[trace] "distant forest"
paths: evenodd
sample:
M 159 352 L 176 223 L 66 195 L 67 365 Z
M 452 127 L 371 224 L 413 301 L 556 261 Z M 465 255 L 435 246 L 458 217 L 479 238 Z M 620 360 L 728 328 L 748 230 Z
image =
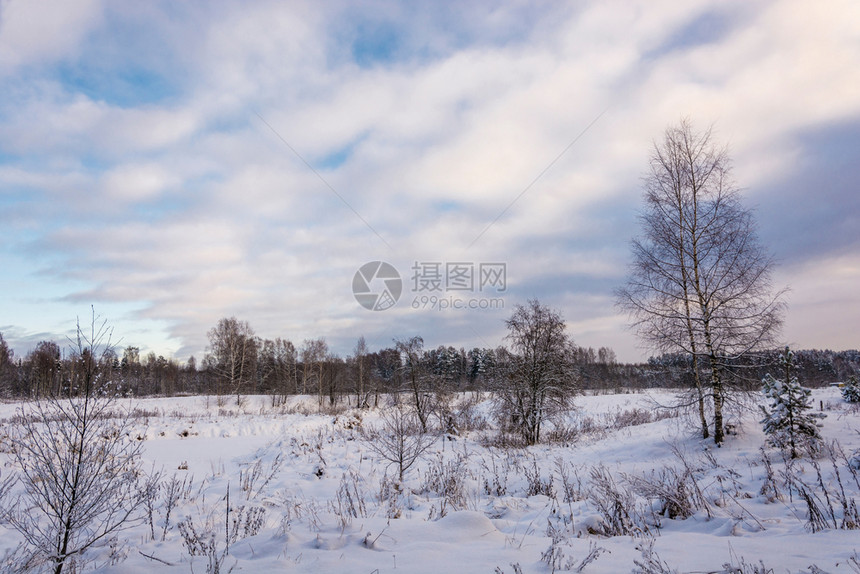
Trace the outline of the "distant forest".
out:
M 360 337 L 353 353 L 343 358 L 331 352 L 324 339 L 305 340 L 298 349 L 292 342 L 278 338 L 274 340 L 257 338 L 246 322 L 223 318 L 209 334 L 210 348 L 200 363 L 193 356 L 183 363 L 150 353 L 142 357 L 138 347 L 125 346 L 120 356 L 115 348 L 98 349 L 101 378 L 123 395 L 138 396 L 200 394 L 228 395 L 267 394 L 274 398 L 297 394 L 317 394 L 331 404 L 342 402 L 346 396 L 360 397 L 364 404 L 372 404 L 380 394 L 398 392 L 408 387 L 407 377 L 421 376 L 427 387 L 453 392 L 490 390 L 500 371 L 498 363 L 505 360 L 506 349 L 440 347 L 425 350 L 420 336 L 411 339 L 410 353 L 405 353 L 402 342 L 394 341 L 393 346 L 370 352 Z M 619 363 L 612 349 L 574 347 L 577 385 L 579 389 L 608 390 L 691 387 L 691 357 L 677 354 L 654 357 L 641 364 Z M 33 398 L 41 396 L 75 394 L 76 370 L 80 357 L 52 341 L 43 341 L 24 356 L 17 356 L 0 334 L 0 397 L 11 399 Z M 797 375 L 804 386 L 817 387 L 840 381 L 860 372 L 860 351 L 796 350 Z M 738 388 L 756 389 L 767 372 L 773 371 L 781 348 L 744 357 L 743 363 L 726 359 L 725 372 Z

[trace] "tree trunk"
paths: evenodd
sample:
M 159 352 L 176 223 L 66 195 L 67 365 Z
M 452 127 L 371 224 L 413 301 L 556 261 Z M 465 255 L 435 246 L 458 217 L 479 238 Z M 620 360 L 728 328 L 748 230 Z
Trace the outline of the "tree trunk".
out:
M 714 442 L 719 445 L 724 441 L 723 407 L 724 401 L 724 392 L 723 383 L 720 376 L 719 371 L 717 366 L 712 366 L 713 370 L 712 378 L 714 409 Z

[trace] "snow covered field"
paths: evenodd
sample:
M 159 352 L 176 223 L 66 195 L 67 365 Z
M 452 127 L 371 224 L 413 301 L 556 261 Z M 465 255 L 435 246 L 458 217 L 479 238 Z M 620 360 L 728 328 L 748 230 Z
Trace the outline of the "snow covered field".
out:
M 852 515 L 851 504 L 860 498 L 860 480 L 848 463 L 860 446 L 860 411 L 843 402 L 836 388 L 814 391 L 815 406 L 824 406 L 823 437 L 838 441 L 846 456 L 822 454 L 814 461 L 799 459 L 788 468 L 779 450 L 765 449 L 758 413 L 747 413 L 721 449 L 699 438 L 685 419 L 668 415 L 652 402 L 670 403 L 670 394 L 626 394 L 577 397 L 565 440 L 524 449 L 500 445 L 487 399 L 475 401 L 460 417 L 461 435 L 438 439 L 397 485 L 395 470 L 368 446 L 360 430 L 380 426 L 382 409 L 316 415 L 315 398 L 292 397 L 285 406 L 272 407 L 270 397 L 247 397 L 241 409 L 229 396 L 220 407 L 211 396 L 135 400 L 137 431 L 131 440 L 143 440 L 144 469 L 162 472 L 161 486 L 139 524 L 119 535 L 127 543 L 111 556 L 108 547 L 91 551 L 99 573 L 235 572 L 466 573 L 579 571 L 593 573 L 646 572 L 860 572 L 860 530 L 842 528 Z M 823 514 L 824 529 L 812 533 L 804 493 Z M 0 524 L 0 553 L 21 541 L 18 532 Z M 18 406 L 2 404 L 0 420 L 6 426 Z M 9 454 L 0 448 L 3 477 L 12 472 Z M 692 505 L 687 518 L 684 500 Z

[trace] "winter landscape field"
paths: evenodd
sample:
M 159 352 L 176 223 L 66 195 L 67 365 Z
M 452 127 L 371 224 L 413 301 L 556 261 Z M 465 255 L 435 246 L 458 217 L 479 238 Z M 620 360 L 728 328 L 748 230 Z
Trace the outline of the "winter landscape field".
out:
M 88 569 L 104 573 L 199 572 L 489 573 L 546 572 L 720 572 L 733 573 L 860 572 L 857 500 L 860 496 L 860 473 L 855 453 L 860 447 L 860 410 L 843 400 L 838 388 L 814 390 L 816 410 L 824 409 L 821 433 L 828 446 L 812 458 L 789 459 L 779 450 L 767 446 L 752 396 L 721 448 L 697 437 L 694 425 L 680 411 L 663 408 L 675 400 L 669 391 L 577 396 L 574 410 L 547 429 L 545 445 L 515 448 L 498 430 L 490 395 L 461 394 L 455 397 L 447 433 L 430 432 L 426 443 L 414 443 L 421 435 L 403 436 L 416 461 L 400 476 L 384 445 L 399 411 L 391 396 L 381 397 L 380 407 L 360 410 L 343 407 L 320 414 L 316 397 L 292 397 L 275 407 L 270 396 L 247 396 L 239 407 L 235 398 L 197 397 L 138 399 L 112 408 L 132 410 L 131 425 L 122 440 L 142 446 L 140 468 L 148 481 L 149 494 L 140 503 L 130 527 L 83 553 Z M 0 527 L 0 552 L 7 552 L 6 570 L 15 571 L 15 547 L 23 540 L 6 524 Z M 22 404 L 0 404 L 1 436 L 10 431 Z M 3 477 L 13 465 L 8 449 L 2 450 Z M 14 484 L 5 499 L 15 498 Z
M 102 0 L 0 0 L 0 574 L 222 574 L 233 573 L 520 574 L 574 572 L 624 574 L 860 574 L 860 297 L 860 1 L 847 0 L 736 2 L 556 1 L 253 0 L 113 2 Z

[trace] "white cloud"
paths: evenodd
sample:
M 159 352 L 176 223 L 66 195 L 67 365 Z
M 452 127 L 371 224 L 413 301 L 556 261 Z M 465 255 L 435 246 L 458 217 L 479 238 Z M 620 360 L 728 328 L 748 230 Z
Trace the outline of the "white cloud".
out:
M 800 130 L 860 117 L 860 65 L 853 3 L 834 10 L 807 3 L 775 3 L 757 7 L 701 1 L 680 6 L 672 2 L 537 6 L 461 7 L 465 14 L 431 14 L 409 3 L 372 17 L 348 3 L 227 3 L 184 11 L 155 7 L 134 13 L 141 25 L 157 31 L 152 41 L 182 52 L 159 73 L 176 84 L 165 99 L 129 105 L 79 90 L 52 71 L 19 71 L 45 59 L 79 57 L 78 45 L 110 39 L 95 4 L 70 26 L 69 38 L 38 48 L 14 48 L 33 35 L 15 14 L 1 24 L 19 31 L 0 41 L 0 68 L 13 76 L 14 98 L 0 105 L 1 190 L 28 190 L 28 201 L 12 200 L 16 213 L 25 213 L 38 239 L 32 246 L 33 266 L 54 269 L 89 286 L 67 294 L 75 304 L 104 301 L 134 306 L 133 315 L 161 321 L 183 353 L 200 353 L 207 331 L 222 315 L 246 318 L 264 336 L 352 338 L 365 329 L 387 341 L 405 328 L 420 331 L 428 340 L 447 335 L 467 346 L 479 336 L 499 342 L 503 313 L 461 316 L 416 314 L 407 308 L 369 316 L 350 298 L 349 282 L 356 267 L 370 259 L 392 259 L 404 273 L 415 259 L 507 261 L 513 282 L 508 306 L 539 291 L 568 316 L 580 344 L 615 346 L 624 360 L 639 357 L 611 303 L 611 282 L 620 280 L 651 141 L 684 114 L 700 125 L 717 121 L 717 137 L 730 143 L 742 187 L 771 181 L 805 152 L 794 136 Z M 399 54 L 365 68 L 350 58 L 364 22 L 399 32 Z M 470 250 L 466 248 L 600 113 L 606 112 Z M 715 12 L 726 29 L 702 42 L 686 27 Z M 316 168 L 335 193 L 298 159 L 279 137 Z M 344 200 L 393 246 L 391 250 L 344 204 Z M 805 295 L 792 306 L 803 310 Z
M 102 177 L 102 181 L 106 194 L 111 198 L 122 201 L 138 201 L 156 198 L 167 189 L 175 186 L 178 182 L 177 178 L 171 175 L 168 171 L 157 164 L 129 164 L 121 165 L 106 172 Z
M 860 255 L 854 253 L 831 257 L 794 266 L 785 266 L 779 270 L 776 279 L 789 285 L 790 289 L 787 298 L 789 307 L 784 330 L 785 339 L 795 348 L 813 348 L 839 350 L 857 347 L 856 326 L 857 286 L 860 282 Z
M 102 23 L 102 9 L 100 0 L 72 0 L 61 2 L 54 2 L 50 0 L 7 0 L 0 5 L 0 74 L 13 72 L 16 67 L 37 64 L 55 59 L 66 58 L 73 54 L 89 32 Z

